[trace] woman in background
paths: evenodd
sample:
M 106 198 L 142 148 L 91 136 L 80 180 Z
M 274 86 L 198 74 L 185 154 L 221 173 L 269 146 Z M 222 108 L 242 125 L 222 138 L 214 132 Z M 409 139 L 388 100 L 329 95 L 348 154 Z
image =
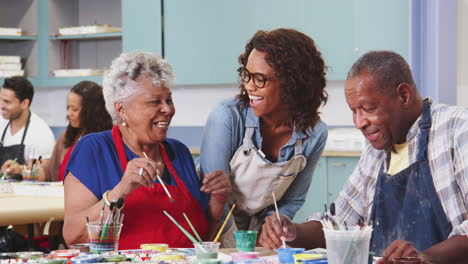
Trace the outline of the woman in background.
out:
M 101 86 L 91 81 L 82 81 L 71 88 L 67 100 L 67 117 L 69 124 L 58 140 L 55 146 L 51 157 L 48 163 L 43 165 L 38 177 L 38 181 L 63 181 L 65 170 L 72 151 L 76 143 L 81 137 L 90 133 L 108 130 L 112 128 L 112 120 L 105 107 L 105 103 Z
M 293 29 L 278 29 L 270 31 L 258 31 L 246 44 L 244 53 L 239 56 L 240 68 L 239 67 L 240 92 L 237 97 L 221 101 L 210 114 L 205 127 L 201 148 L 201 175 L 214 170 L 221 170 L 230 175 L 232 183 L 232 200 L 237 202 L 234 218 L 237 229 L 244 230 L 260 230 L 266 216 L 274 214 L 272 192 L 276 196 L 280 213 L 292 219 L 303 204 L 311 182 L 314 170 L 324 148 L 327 136 L 327 126 L 320 120 L 319 107 L 327 101 L 325 72 L 326 66 L 313 40 L 304 34 Z M 224 246 L 231 246 L 227 240 L 223 240 Z M 232 237 L 228 231 L 224 237 L 228 239 Z

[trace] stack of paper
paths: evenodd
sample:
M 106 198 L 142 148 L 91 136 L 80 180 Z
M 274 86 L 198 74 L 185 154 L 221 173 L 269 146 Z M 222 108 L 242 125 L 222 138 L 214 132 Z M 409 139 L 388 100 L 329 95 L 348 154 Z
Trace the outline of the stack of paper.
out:
M 22 69 L 21 58 L 20 56 L 0 56 L 0 77 L 5 78 L 5 77 L 20 76 L 24 76 L 24 70 Z
M 90 76 L 103 75 L 104 71 L 103 69 L 57 69 L 59 70 L 54 70 L 53 73 L 55 77 L 77 77 Z
M 85 26 L 69 27 L 59 28 L 59 35 L 71 35 L 90 34 L 94 34 L 112 32 L 121 32 L 121 28 L 116 27 L 112 27 L 109 25 L 88 25 L 90 26 Z
M 16 28 L 0 27 L 0 35 L 9 36 L 21 36 L 22 34 L 22 29 L 20 28 Z

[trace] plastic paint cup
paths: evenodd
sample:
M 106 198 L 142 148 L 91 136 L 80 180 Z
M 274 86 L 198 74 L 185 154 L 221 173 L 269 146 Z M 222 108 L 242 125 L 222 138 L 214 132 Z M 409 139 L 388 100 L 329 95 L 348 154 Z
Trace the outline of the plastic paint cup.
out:
M 4 252 L 0 253 L 0 260 L 5 259 L 15 259 L 16 257 L 16 253 L 10 252 Z
M 320 254 L 304 253 L 302 254 L 297 254 L 293 255 L 294 263 L 296 264 L 300 264 L 304 262 L 306 260 L 317 260 L 326 258 L 324 256 Z
M 101 225 L 99 221 L 92 222 L 88 223 L 87 222 L 87 226 L 89 238 L 89 244 L 90 252 L 95 253 L 105 252 L 112 251 L 117 251 L 118 247 L 120 234 L 122 227 L 122 225 L 107 225 L 105 224 Z
M 220 242 L 202 242 L 200 243 L 194 243 L 194 246 L 196 254 L 196 258 L 199 259 L 217 259 L 219 250 Z
M 64 250 L 57 250 L 50 252 L 50 257 L 53 259 L 63 258 L 70 259 L 79 255 L 80 254 L 80 250 L 76 249 L 66 249 Z
M 393 264 L 423 264 L 423 259 L 416 257 L 401 257 L 399 258 L 395 258 L 391 261 L 393 261 Z
M 300 254 L 301 254 L 306 250 L 303 248 L 279 248 L 277 249 L 276 249 L 280 263 L 284 263 L 282 264 L 289 263 L 294 263 L 294 259 L 293 255 Z
M 257 235 L 258 231 L 248 230 L 240 230 L 234 232 L 234 235 L 236 243 L 236 249 L 239 251 L 250 252 L 254 251 L 255 248 Z
M 166 251 L 168 248 L 168 244 L 158 243 L 149 243 L 145 244 L 141 244 L 140 247 L 141 249 L 146 250 L 154 250 L 162 252 L 166 252 Z
M 101 258 L 102 257 L 98 254 L 88 254 L 84 255 L 80 255 L 71 259 L 70 259 L 72 264 L 80 264 L 91 263 L 95 263 L 100 262 Z
M 22 259 L 25 263 L 27 260 L 35 260 L 43 257 L 44 255 L 44 253 L 43 252 L 35 251 L 25 251 L 23 252 L 17 252 L 16 255 L 18 259 Z M 26 261 L 24 261 L 25 259 Z
M 28 169 L 23 169 L 22 172 L 23 180 L 29 180 L 33 179 L 32 176 L 32 171 Z
M 76 249 L 80 251 L 81 252 L 89 252 L 89 244 L 85 243 L 81 244 L 74 244 L 69 246 L 69 249 Z
M 155 256 L 155 259 L 160 261 L 164 261 L 181 260 L 185 260 L 186 258 L 185 254 L 181 253 L 160 253 Z
M 235 264 L 265 264 L 268 262 L 264 259 L 256 258 L 258 259 L 250 259 L 236 260 L 232 262 Z
M 240 260 L 253 259 L 258 259 L 260 254 L 259 252 L 234 252 L 230 254 L 232 259 L 232 261 Z
M 193 264 L 221 264 L 222 262 L 221 260 L 215 259 L 196 259 L 191 262 Z
M 328 260 L 329 264 L 358 264 L 367 263 L 369 258 L 369 250 L 370 240 L 372 233 L 372 227 L 367 227 L 361 230 L 358 226 L 349 227 L 349 230 L 335 230 L 323 229 L 324 231 L 328 255 Z

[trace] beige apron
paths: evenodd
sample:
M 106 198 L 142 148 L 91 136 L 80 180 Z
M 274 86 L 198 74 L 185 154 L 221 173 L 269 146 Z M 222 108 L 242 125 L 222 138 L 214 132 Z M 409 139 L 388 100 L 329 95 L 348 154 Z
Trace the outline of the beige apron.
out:
M 235 222 L 223 236 L 223 247 L 235 247 L 232 236 L 232 232 L 236 230 L 260 230 L 262 224 L 266 215 L 267 207 L 273 204 L 273 200 L 272 193 L 274 192 L 277 200 L 280 201 L 284 194 L 296 177 L 299 172 L 303 170 L 306 165 L 306 159 L 302 154 L 302 138 L 297 138 L 295 145 L 295 154 L 293 158 L 288 161 L 273 163 L 266 159 L 264 154 L 253 145 L 252 138 L 255 127 L 246 127 L 243 143 L 236 152 L 230 162 L 231 180 L 233 192 L 231 203 L 236 201 L 236 208 L 233 213 Z

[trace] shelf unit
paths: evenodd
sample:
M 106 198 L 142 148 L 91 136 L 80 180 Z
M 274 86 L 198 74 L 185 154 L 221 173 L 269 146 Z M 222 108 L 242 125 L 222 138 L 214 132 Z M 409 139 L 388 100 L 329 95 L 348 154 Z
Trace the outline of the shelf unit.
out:
M 122 37 L 122 32 L 110 32 L 108 33 L 88 34 L 74 35 L 54 36 L 53 36 L 49 39 L 53 40 L 88 40 L 109 39 L 121 39 Z
M 4 40 L 19 41 L 37 40 L 37 36 L 14 36 L 4 35 L 0 35 L 0 41 Z
M 38 59 L 38 54 L 39 50 L 38 43 L 38 22 L 38 2 L 31 0 L 25 0 L 23 1 L 0 1 L 0 10 L 2 10 L 2 14 L 0 17 L 0 27 L 22 28 L 24 35 L 20 36 L 0 35 L 0 55 L 13 56 L 21 56 L 22 68 L 25 72 L 25 76 L 31 77 L 31 80 L 35 82 L 39 76 Z M 0 85 L 3 85 L 3 78 L 0 78 Z
M 43 83 L 48 86 L 68 86 L 73 85 L 82 80 L 91 80 L 102 84 L 102 76 L 68 77 L 56 77 L 52 76 L 53 70 L 60 69 L 72 69 L 85 68 L 102 69 L 108 67 L 113 59 L 119 55 L 122 51 L 122 32 L 115 32 L 92 34 L 57 36 L 58 29 L 62 27 L 67 27 L 80 25 L 103 24 L 107 24 L 117 27 L 122 27 L 121 10 L 121 0 L 109 0 L 97 1 L 91 0 L 49 0 L 47 4 L 48 22 L 48 37 L 47 66 L 48 72 L 47 76 L 43 79 Z M 41 60 L 41 66 L 45 64 Z

